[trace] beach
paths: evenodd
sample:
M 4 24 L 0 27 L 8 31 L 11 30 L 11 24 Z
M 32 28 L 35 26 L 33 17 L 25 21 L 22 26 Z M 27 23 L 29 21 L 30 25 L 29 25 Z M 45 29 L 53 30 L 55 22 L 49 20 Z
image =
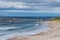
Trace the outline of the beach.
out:
M 13 38 L 7 39 L 8 40 L 60 40 L 60 22 L 52 21 L 47 21 L 45 22 L 49 24 L 49 26 L 50 30 L 49 30 L 39 33 L 35 35 L 27 36 L 17 36 Z
M 0 40 L 60 40 L 60 0 L 0 0 Z

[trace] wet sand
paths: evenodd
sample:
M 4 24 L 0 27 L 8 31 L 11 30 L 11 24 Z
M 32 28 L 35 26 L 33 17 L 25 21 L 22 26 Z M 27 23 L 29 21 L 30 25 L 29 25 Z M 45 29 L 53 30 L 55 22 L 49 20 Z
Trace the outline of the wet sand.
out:
M 52 21 L 46 21 L 47 24 L 48 22 L 50 30 L 36 34 L 37 35 L 28 36 L 22 37 L 20 36 L 8 39 L 6 40 L 60 40 L 60 22 Z

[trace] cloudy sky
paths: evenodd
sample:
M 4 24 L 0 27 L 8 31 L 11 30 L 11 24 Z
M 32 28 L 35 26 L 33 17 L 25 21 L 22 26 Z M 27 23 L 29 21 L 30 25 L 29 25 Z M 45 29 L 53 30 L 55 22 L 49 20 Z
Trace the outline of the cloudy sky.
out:
M 7 10 L 12 11 L 10 10 L 17 11 L 17 10 L 20 11 L 40 11 L 44 12 L 42 11 L 47 12 L 53 12 L 60 13 L 60 0 L 0 0 L 0 11 L 5 10 Z

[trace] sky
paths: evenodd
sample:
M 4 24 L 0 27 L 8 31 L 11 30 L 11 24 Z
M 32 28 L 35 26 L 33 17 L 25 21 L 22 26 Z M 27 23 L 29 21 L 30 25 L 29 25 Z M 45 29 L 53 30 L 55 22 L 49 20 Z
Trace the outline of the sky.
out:
M 51 12 L 60 13 L 60 0 L 0 0 L 0 11 L 5 10 L 7 10 L 12 11 L 10 10 L 17 11 L 15 10 L 22 11 L 36 11 L 47 12 Z
M 60 0 L 0 0 L 0 15 L 6 15 L 6 16 L 12 15 L 13 16 L 13 13 L 16 13 L 14 15 L 18 15 L 19 16 L 20 15 L 20 16 L 23 15 L 24 16 L 25 14 L 28 16 L 30 16 L 31 14 L 32 16 L 38 16 L 38 15 L 41 16 L 41 13 L 43 13 L 44 15 L 43 16 L 48 15 L 49 16 L 50 15 L 51 16 L 52 15 L 53 16 L 54 14 L 53 15 L 52 14 L 44 14 L 44 13 L 57 13 L 59 17 L 60 16 Z M 27 12 L 27 13 L 30 13 L 30 14 L 26 14 L 26 13 L 24 13 L 24 15 L 23 14 L 21 14 L 21 12 Z M 37 14 L 32 15 L 33 13 L 37 13 Z M 33 12 L 32 14 L 30 12 Z M 55 15 L 56 16 L 56 14 Z M 20 13 L 20 14 L 19 13 Z M 59 13 L 59 14 L 58 13 Z M 21 14 L 21 15 L 20 14 Z

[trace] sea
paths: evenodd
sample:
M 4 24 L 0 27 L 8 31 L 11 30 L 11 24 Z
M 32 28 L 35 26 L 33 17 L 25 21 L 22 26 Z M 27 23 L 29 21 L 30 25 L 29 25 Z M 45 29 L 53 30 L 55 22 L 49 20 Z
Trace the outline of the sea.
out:
M 0 40 L 8 40 L 6 39 L 11 38 L 17 36 L 25 36 L 34 35 L 44 31 L 49 30 L 49 27 L 48 26 L 50 25 L 44 22 L 35 22 L 37 23 L 33 22 L 29 22 L 27 23 L 21 23 L 17 24 L 5 25 L 1 25 L 0 28 Z
M 38 22 L 32 23 L 34 22 L 29 22 L 27 23 L 22 23 L 9 25 L 0 25 L 0 40 L 6 40 L 10 38 L 12 38 L 16 36 L 28 36 L 37 34 L 44 31 L 49 30 L 49 24 L 48 24 L 44 22 Z M 58 14 L 56 13 L 51 13 L 39 12 L 6 12 L 2 11 L 2 13 L 0 10 L 0 16 L 3 17 L 1 16 L 8 17 L 16 17 L 14 16 L 19 17 L 40 17 L 38 18 L 43 17 L 45 21 L 46 18 L 44 17 L 59 17 L 60 16 L 59 12 Z

